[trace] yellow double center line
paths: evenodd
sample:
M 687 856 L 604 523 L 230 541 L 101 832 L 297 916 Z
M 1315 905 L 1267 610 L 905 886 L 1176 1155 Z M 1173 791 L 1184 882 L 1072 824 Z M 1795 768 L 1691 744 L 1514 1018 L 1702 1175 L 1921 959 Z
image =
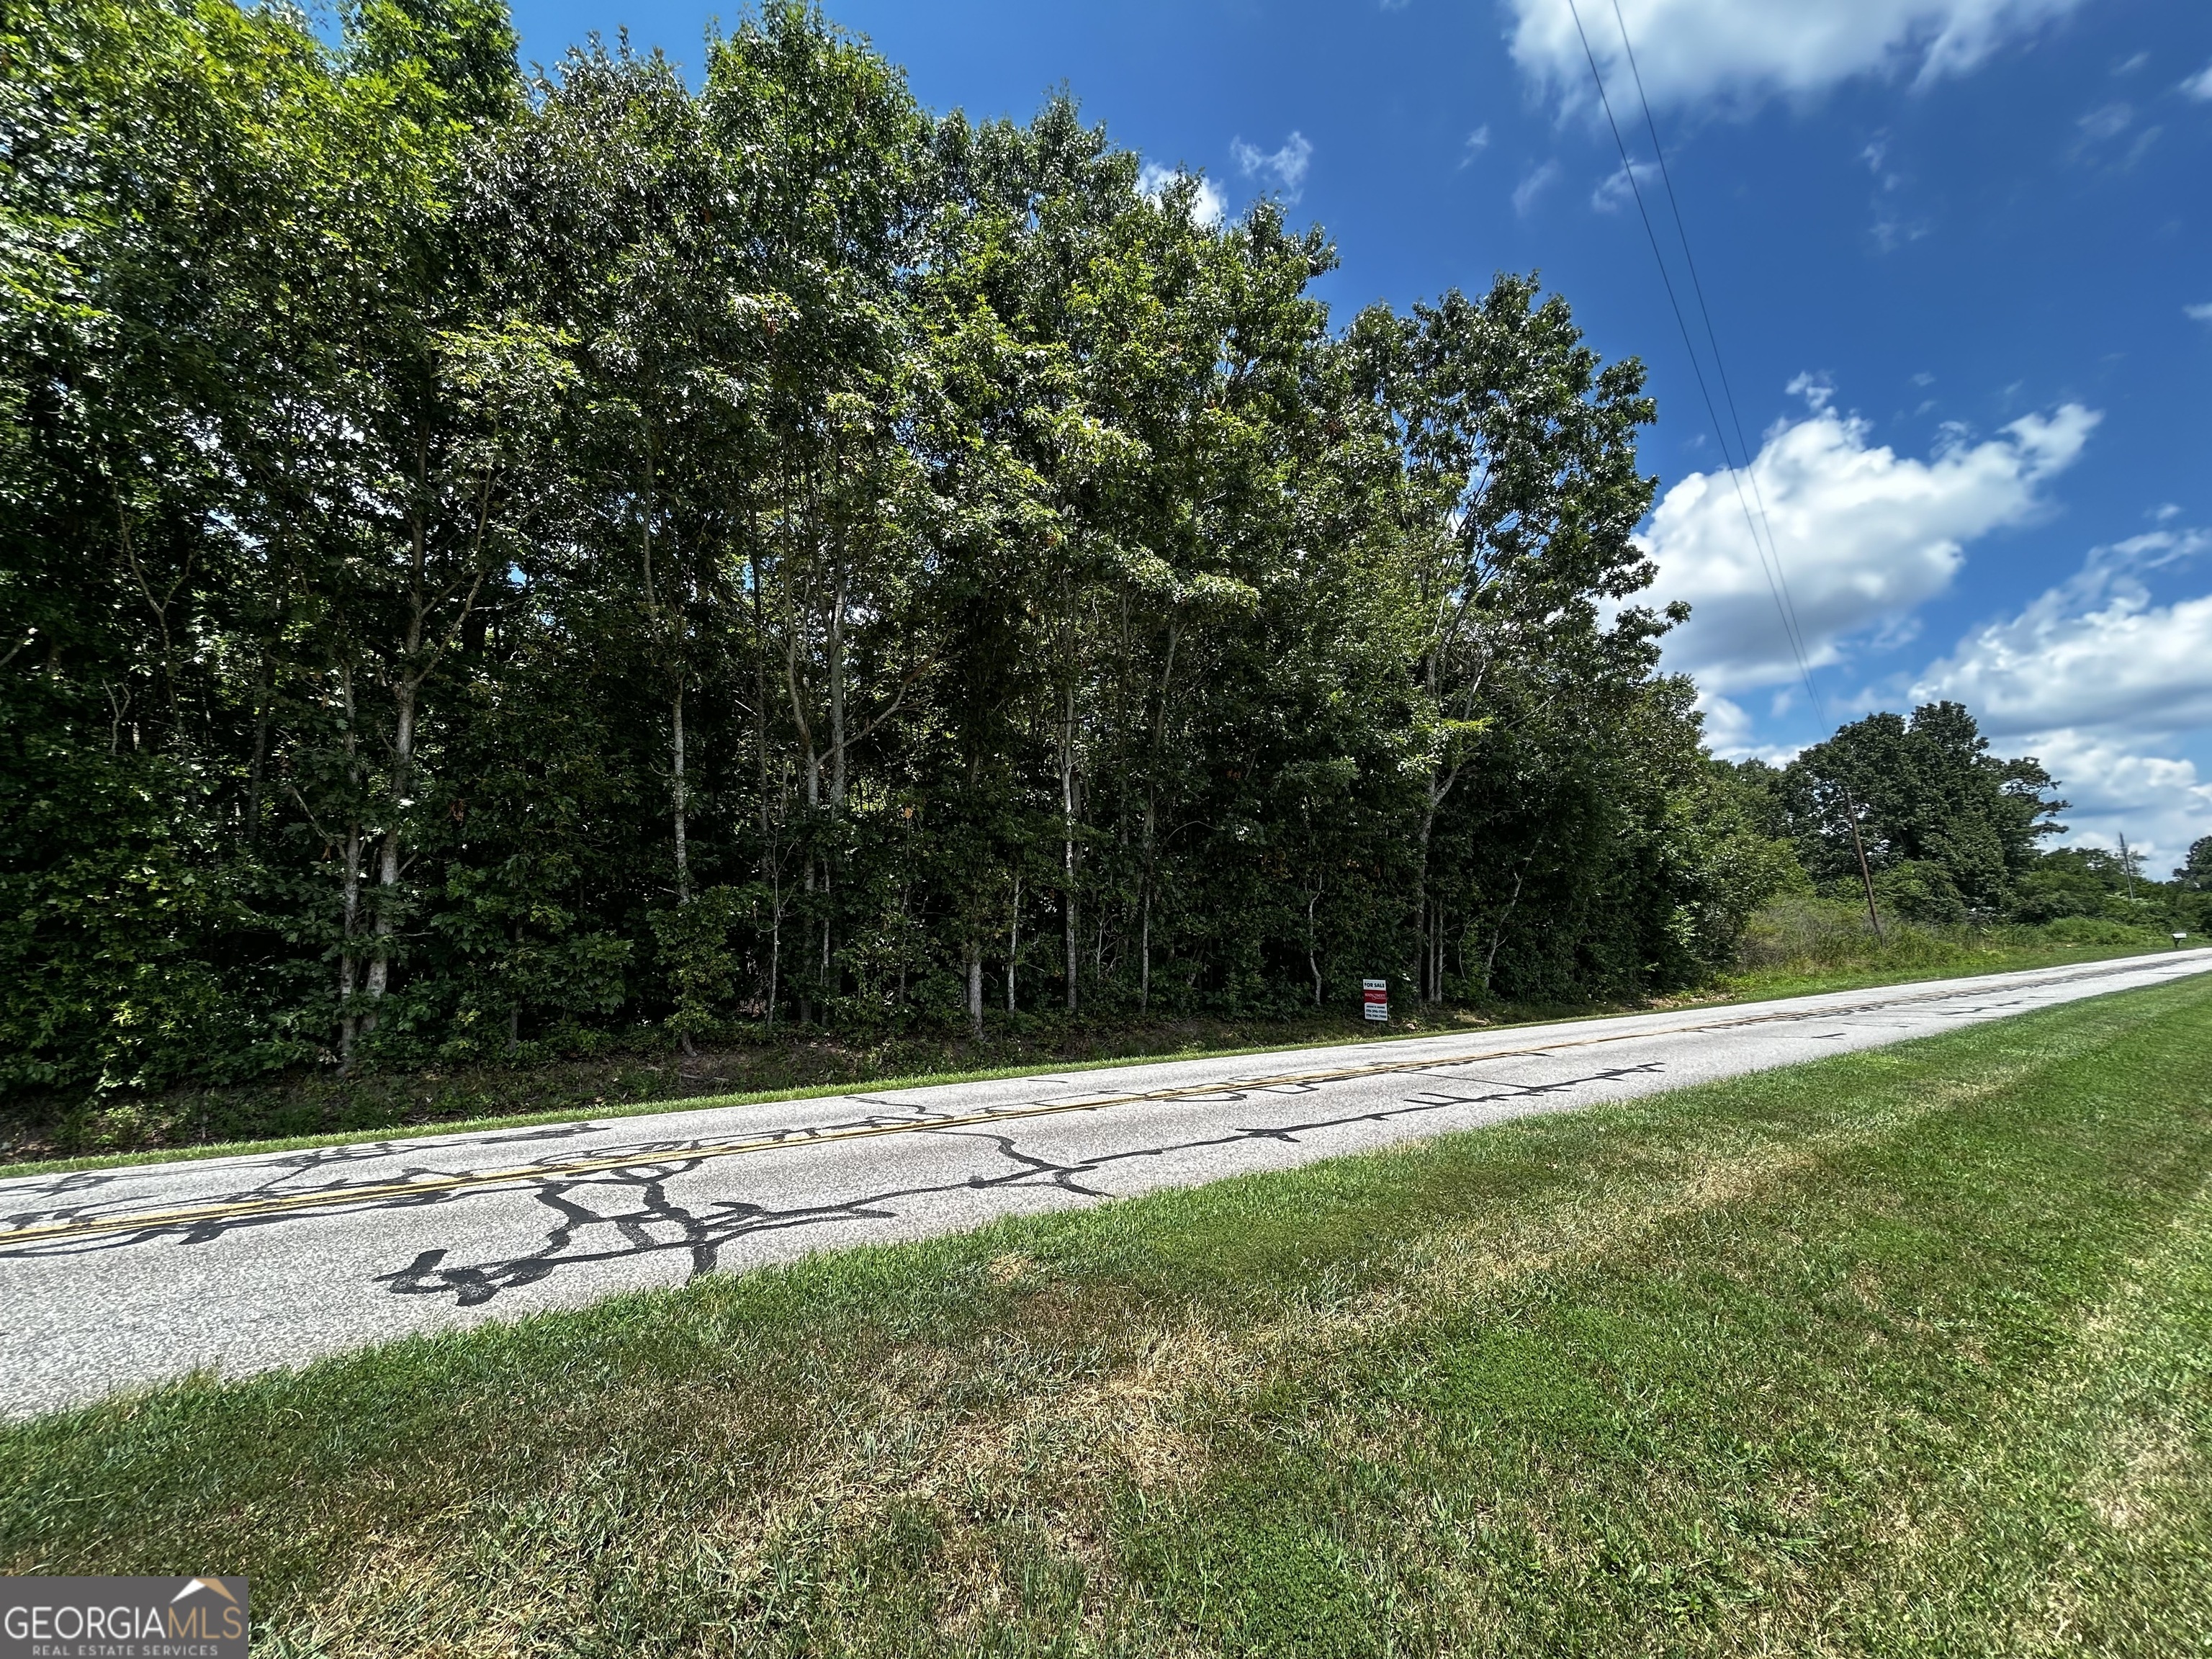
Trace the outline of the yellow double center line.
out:
M 1168 1103 L 1416 1073 L 1622 1042 L 1803 1019 L 1835 1018 L 1911 1003 L 1955 999 L 1963 994 L 1950 988 L 1836 1007 L 1790 1010 L 1662 1028 L 1612 1032 L 1522 1047 L 1137 1091 L 887 1122 L 775 1131 L 657 1152 L 633 1150 L 555 1162 L 247 1198 L 174 1208 L 64 1218 L 0 1231 L 0 1248 L 24 1243 L 139 1231 L 165 1231 L 276 1217 L 302 1212 L 416 1200 L 514 1183 L 539 1182 L 918 1133 L 931 1133 L 1143 1103 Z M 2096 975 L 2093 971 L 1987 988 L 2010 989 Z

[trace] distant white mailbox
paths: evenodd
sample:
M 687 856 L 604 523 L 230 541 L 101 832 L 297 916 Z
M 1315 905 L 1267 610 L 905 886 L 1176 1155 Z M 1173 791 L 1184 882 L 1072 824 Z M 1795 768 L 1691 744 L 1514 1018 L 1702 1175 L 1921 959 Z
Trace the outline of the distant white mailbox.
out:
M 1367 979 L 1363 981 L 1364 1016 L 1366 1020 L 1387 1023 L 1389 1018 L 1388 981 L 1382 979 Z

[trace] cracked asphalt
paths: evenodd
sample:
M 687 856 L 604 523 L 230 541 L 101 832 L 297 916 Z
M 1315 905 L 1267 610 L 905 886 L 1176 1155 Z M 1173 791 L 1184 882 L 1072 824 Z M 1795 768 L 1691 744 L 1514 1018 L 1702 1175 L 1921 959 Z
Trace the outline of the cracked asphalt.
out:
M 892 1242 L 970 1228 L 1004 1215 L 1073 1208 L 1157 1188 L 1295 1165 L 1541 1112 L 1567 1110 L 1883 1044 L 2212 969 L 2212 949 L 1750 1005 L 833 1097 L 14 1179 L 0 1182 L 0 1415 L 28 1416 L 205 1368 L 228 1376 L 289 1364 L 398 1336 L 445 1331 L 853 1245 Z

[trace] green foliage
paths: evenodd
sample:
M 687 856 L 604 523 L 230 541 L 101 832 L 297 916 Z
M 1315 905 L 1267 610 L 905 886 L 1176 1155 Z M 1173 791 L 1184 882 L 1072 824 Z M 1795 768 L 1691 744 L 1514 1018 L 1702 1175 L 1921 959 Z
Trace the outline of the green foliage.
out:
M 2212 835 L 2194 841 L 2187 850 L 2184 864 L 2172 872 L 2177 885 L 2193 892 L 2212 891 Z
M 698 894 L 684 905 L 651 913 L 650 921 L 672 1009 L 666 1022 L 672 1033 L 686 1041 L 715 1033 L 725 1011 L 739 994 L 744 960 L 731 941 L 732 931 L 752 910 L 750 892 L 719 885 Z
M 268 925 L 250 902 L 261 874 L 248 865 L 217 865 L 206 855 L 215 831 L 207 784 L 188 764 L 160 754 L 132 754 L 65 740 L 74 723 L 31 695 L 18 697 L 0 726 L 0 1091 L 76 1086 L 102 1094 L 185 1079 L 226 1082 L 312 1056 L 314 1048 L 256 1005 L 251 993 L 269 976 L 256 949 L 268 941 Z
M 2051 798 L 2057 783 L 2032 757 L 2002 760 L 1990 754 L 1971 713 L 1958 704 L 1922 706 L 1908 720 L 1886 712 L 1846 726 L 1778 772 L 1755 762 L 1732 769 L 1765 823 L 1793 839 L 1800 860 L 1821 893 L 1840 899 L 1862 895 L 1858 851 L 1863 846 L 1880 908 L 1887 915 L 1933 928 L 2104 921 L 2121 929 L 2118 937 L 2140 940 L 2188 928 L 2196 914 L 2188 862 L 2170 885 L 2147 879 L 2139 854 L 2090 848 L 2038 850 L 2038 841 L 2063 829 L 2054 819 L 2067 804 Z M 2087 927 L 2080 942 L 2105 939 Z
M 2004 909 L 2014 883 L 2035 860 L 2038 840 L 2061 830 L 2054 817 L 2067 804 L 2048 798 L 2054 781 L 2033 758 L 2002 760 L 1990 754 L 1972 714 L 1961 704 L 1923 704 L 1908 719 L 1884 712 L 1841 727 L 1831 738 L 1802 752 L 1773 782 L 1781 813 L 1808 874 L 1826 890 L 1856 884 L 1862 848 L 1880 898 L 1909 918 L 1943 926 L 1976 916 L 1992 919 Z
M 2052 853 L 2024 872 L 2014 885 L 2010 909 L 2017 918 L 2028 922 L 2047 922 L 2064 918 L 2096 916 L 2101 914 L 2114 888 L 2094 860 L 2067 850 Z
M 2048 924 L 2042 931 L 2046 938 L 2066 943 L 2100 946 L 2115 945 L 2154 946 L 2164 941 L 2156 933 L 2148 932 L 2142 925 L 2110 917 L 2075 915 L 2064 917 Z
M 2170 940 L 2142 921 L 2069 917 L 2036 927 L 2015 923 L 1934 925 L 1887 915 L 1878 940 L 1869 927 L 1863 900 L 1832 898 L 1798 890 L 1779 896 L 1749 918 L 1740 938 L 1736 969 L 1721 981 L 1736 995 L 1777 996 L 1841 987 L 1838 975 L 1864 984 L 1938 974 L 1985 974 L 2079 960 L 2096 954 L 2150 951 L 2169 945 Z
M 981 1013 L 1234 1017 L 1352 1008 L 1363 977 L 1389 977 L 1402 1004 L 1627 995 L 1711 975 L 1770 895 L 1837 874 L 1826 755 L 1864 787 L 1891 902 L 1933 916 L 2002 903 L 2039 833 L 2040 770 L 1989 759 L 1961 710 L 1852 726 L 1776 783 L 1703 757 L 1692 687 L 1656 673 L 1664 616 L 1633 604 L 1652 574 L 1631 535 L 1654 495 L 1634 446 L 1652 412 L 1640 365 L 1591 351 L 1565 301 L 1523 276 L 1335 326 L 1313 290 L 1335 252 L 1267 202 L 1221 227 L 1194 219 L 1194 185 L 1142 194 L 1137 162 L 1056 98 L 1026 125 L 928 116 L 893 67 L 804 4 L 772 4 L 714 43 L 696 90 L 664 59 L 593 43 L 526 77 L 498 0 L 362 0 L 325 36 L 293 11 L 209 0 L 64 0 L 8 13 L 0 91 L 0 683 L 10 725 L 5 1090 L 106 1091 L 232 1078 L 280 1063 L 400 1069 L 807 1023 L 846 1036 L 957 1030 Z

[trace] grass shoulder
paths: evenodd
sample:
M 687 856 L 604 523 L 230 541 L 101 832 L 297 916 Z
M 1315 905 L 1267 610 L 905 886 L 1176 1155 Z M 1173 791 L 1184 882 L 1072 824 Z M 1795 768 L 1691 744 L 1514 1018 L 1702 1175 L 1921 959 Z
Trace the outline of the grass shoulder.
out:
M 119 1572 L 216 1559 L 254 1575 L 260 1639 L 278 1653 L 697 1652 L 713 1642 L 757 1653 L 1554 1651 L 2189 1651 L 2212 1615 L 2212 975 L 1718 1085 L 920 1243 L 854 1251 L 224 1383 L 204 1379 L 0 1431 L 0 1571 Z

